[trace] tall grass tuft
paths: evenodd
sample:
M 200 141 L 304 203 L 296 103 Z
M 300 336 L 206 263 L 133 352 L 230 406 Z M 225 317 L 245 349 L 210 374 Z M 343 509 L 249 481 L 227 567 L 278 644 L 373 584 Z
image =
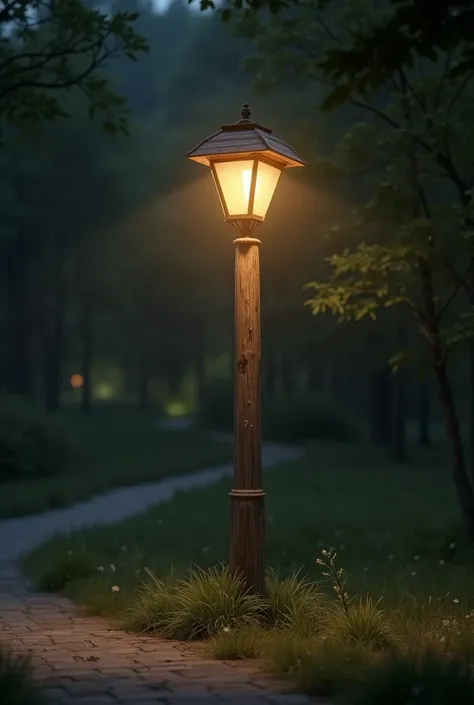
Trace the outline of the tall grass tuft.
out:
M 145 585 L 128 615 L 127 627 L 144 631 L 156 631 L 169 638 L 184 640 L 193 640 L 211 637 L 224 629 L 235 629 L 258 624 L 263 608 L 261 600 L 244 589 L 243 579 L 231 573 L 227 567 L 217 566 L 206 570 L 196 567 L 192 568 L 187 577 L 174 583 L 161 581 L 148 570 L 152 582 Z
M 325 634 L 333 641 L 352 644 L 357 643 L 376 649 L 389 648 L 395 646 L 398 640 L 395 631 L 383 610 L 379 608 L 380 601 L 375 601 L 367 595 L 366 598 L 351 602 L 350 608 L 347 612 L 339 606 L 335 609 L 328 612 L 326 616 L 326 623 Z
M 267 594 L 267 612 L 269 626 L 273 628 L 291 629 L 303 634 L 311 635 L 320 630 L 322 619 L 326 606 L 326 602 L 316 583 L 312 582 L 297 573 L 281 580 L 277 573 L 271 569 L 268 574 L 266 582 Z
M 0 649 L 0 699 L 1 705 L 45 705 L 45 699 L 32 680 L 32 673 L 29 661 L 27 658 L 14 655 L 4 647 Z

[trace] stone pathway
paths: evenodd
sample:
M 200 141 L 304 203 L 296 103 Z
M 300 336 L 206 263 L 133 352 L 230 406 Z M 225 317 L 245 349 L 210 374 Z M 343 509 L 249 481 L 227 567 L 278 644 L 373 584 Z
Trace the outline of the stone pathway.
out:
M 65 597 L 35 594 L 20 574 L 15 564 L 19 556 L 58 532 L 64 532 L 96 523 L 114 523 L 145 509 L 150 505 L 169 500 L 177 491 L 205 486 L 231 474 L 231 464 L 214 469 L 150 484 L 116 490 L 71 507 L 35 516 L 0 521 L 0 640 L 19 653 L 28 653 L 35 668 L 35 678 L 45 691 L 50 705 L 214 705 L 308 705 L 316 701 L 301 695 L 288 692 L 288 685 L 266 678 L 252 662 L 219 662 L 191 652 L 185 644 L 129 634 L 113 628 L 102 619 L 83 616 Z M 264 464 L 269 465 L 299 456 L 299 450 L 269 444 L 264 447 Z

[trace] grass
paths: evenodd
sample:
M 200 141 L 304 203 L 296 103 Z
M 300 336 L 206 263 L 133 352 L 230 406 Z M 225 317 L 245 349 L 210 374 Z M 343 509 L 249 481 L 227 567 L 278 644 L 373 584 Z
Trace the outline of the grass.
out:
M 169 476 L 183 474 L 222 463 L 230 460 L 232 451 L 228 443 L 212 440 L 200 433 L 189 430 L 180 431 L 159 429 L 155 415 L 148 416 L 124 410 L 105 410 L 98 410 L 92 419 L 83 419 L 77 414 L 70 414 L 71 422 L 78 438 L 81 454 L 75 466 L 58 476 L 29 481 L 2 483 L 0 495 L 0 517 L 14 517 L 43 511 L 72 504 L 115 487 L 155 481 Z
M 370 697 L 362 692 L 371 670 L 391 674 L 401 656 L 408 658 L 408 645 L 422 662 L 425 653 L 453 664 L 474 657 L 474 637 L 471 625 L 474 618 L 474 552 L 459 530 L 459 511 L 441 447 L 419 454 L 408 467 L 388 463 L 383 453 L 364 446 L 311 445 L 305 460 L 281 465 L 265 473 L 268 524 L 266 551 L 270 605 L 257 609 L 257 619 L 215 626 L 202 632 L 212 637 L 207 646 L 217 657 L 238 658 L 261 656 L 275 673 L 289 675 L 301 689 L 316 694 L 344 696 L 360 684 L 360 698 Z M 127 625 L 140 631 L 149 627 L 153 618 L 162 634 L 167 629 L 158 623 L 165 613 L 183 612 L 173 592 L 184 578 L 187 588 L 188 620 L 191 603 L 195 620 L 184 636 L 196 635 L 197 624 L 218 624 L 218 617 L 230 613 L 221 596 L 217 599 L 215 574 L 208 604 L 219 606 L 204 618 L 200 613 L 210 592 L 202 583 L 210 573 L 199 572 L 201 588 L 190 590 L 189 566 L 198 565 L 204 570 L 226 560 L 228 537 L 228 492 L 231 482 L 223 481 L 212 488 L 180 494 L 170 502 L 113 527 L 97 528 L 54 539 L 25 559 L 25 568 L 41 587 L 48 588 L 48 575 L 69 573 L 73 578 L 63 580 L 64 590 L 93 614 L 104 614 L 123 622 L 133 604 L 135 617 L 142 598 L 142 621 Z M 324 600 L 312 581 L 323 581 Z M 77 578 L 71 570 L 70 560 L 77 561 Z M 411 681 L 420 675 L 413 665 Z M 301 579 L 292 577 L 301 568 Z

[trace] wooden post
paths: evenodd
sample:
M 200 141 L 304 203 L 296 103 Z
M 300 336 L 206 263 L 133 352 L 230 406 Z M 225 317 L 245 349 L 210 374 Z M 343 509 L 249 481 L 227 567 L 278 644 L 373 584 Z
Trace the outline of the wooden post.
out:
M 234 419 L 234 488 L 231 492 L 231 515 L 230 570 L 242 574 L 247 589 L 255 593 L 263 593 L 265 588 L 263 552 L 265 520 L 264 515 L 264 493 L 262 489 L 261 460 L 261 423 L 260 358 L 261 354 L 259 240 L 251 237 L 240 237 L 233 242 L 236 246 L 235 269 L 235 318 L 234 399 L 235 408 Z

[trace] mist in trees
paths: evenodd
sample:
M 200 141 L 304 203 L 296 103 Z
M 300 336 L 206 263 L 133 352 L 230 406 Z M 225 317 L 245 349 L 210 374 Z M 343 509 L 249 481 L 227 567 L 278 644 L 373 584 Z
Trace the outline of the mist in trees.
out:
M 413 454 L 439 438 L 444 409 L 436 399 L 442 372 L 452 394 L 453 413 L 461 429 L 454 441 L 464 449 L 462 426 L 472 424 L 473 392 L 464 382 L 471 358 L 466 331 L 472 287 L 461 266 L 470 259 L 469 170 L 473 145 L 468 113 L 473 90 L 465 74 L 447 78 L 455 50 L 450 46 L 417 67 L 419 75 L 399 74 L 394 86 L 381 82 L 363 104 L 346 89 L 331 99 L 340 109 L 330 113 L 319 110 L 328 92 L 319 62 L 333 45 L 346 46 L 352 22 L 360 28 L 374 20 L 374 8 L 351 10 L 341 27 L 341 2 L 326 3 L 317 13 L 303 1 L 275 16 L 264 10 L 222 23 L 219 14 L 195 12 L 179 0 L 159 14 L 150 2 L 114 0 L 96 28 L 118 37 L 114 52 L 107 43 L 94 55 L 85 17 L 79 54 L 63 32 L 61 48 L 69 63 L 56 63 L 48 54 L 55 36 L 44 35 L 44 67 L 26 67 L 21 34 L 4 61 L 14 56 L 19 77 L 28 68 L 27 81 L 15 93 L 11 76 L 3 78 L 0 55 L 0 94 L 2 123 L 0 212 L 1 322 L 0 380 L 3 391 L 30 396 L 53 411 L 74 402 L 89 416 L 100 403 L 127 402 L 147 413 L 187 414 L 206 404 L 219 385 L 227 389 L 231 373 L 233 280 L 233 231 L 223 220 L 210 175 L 187 163 L 183 156 L 193 145 L 222 124 L 238 120 L 241 104 L 249 101 L 254 119 L 281 134 L 310 164 L 301 174 L 283 176 L 262 232 L 263 399 L 300 400 L 307 435 L 322 433 L 308 399 L 330 401 L 356 421 L 363 441 L 381 446 L 392 460 L 409 464 Z M 436 310 L 429 318 L 417 278 L 426 261 L 425 244 L 437 242 L 430 266 Z M 27 21 L 24 14 L 0 17 L 4 24 Z M 438 137 L 453 159 L 451 165 L 436 146 Z M 331 310 L 352 321 L 339 325 Z M 42 70 L 55 72 L 55 80 L 45 81 Z M 433 343 L 443 335 L 435 361 Z

